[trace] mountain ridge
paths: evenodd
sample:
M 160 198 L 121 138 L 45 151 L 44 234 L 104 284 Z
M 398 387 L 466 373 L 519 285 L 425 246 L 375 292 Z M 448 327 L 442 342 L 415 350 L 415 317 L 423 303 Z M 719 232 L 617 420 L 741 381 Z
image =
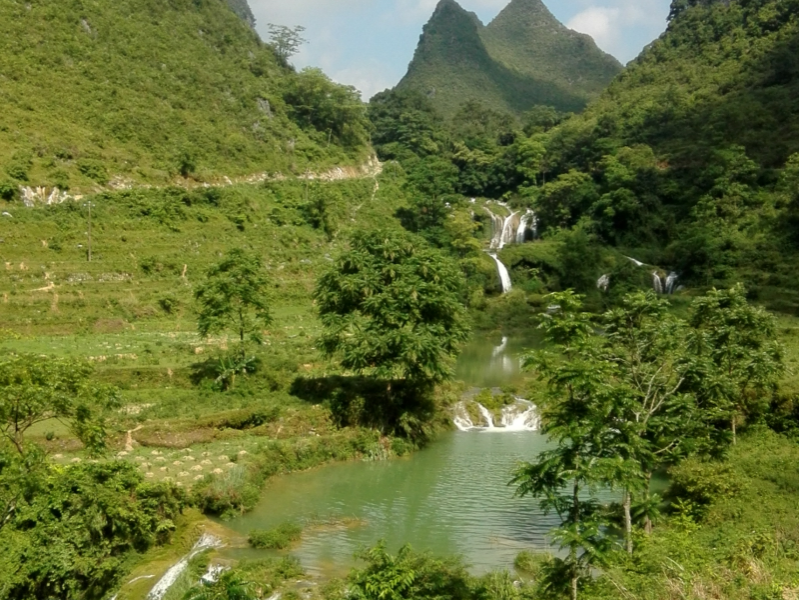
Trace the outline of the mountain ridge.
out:
M 550 105 L 566 112 L 581 110 L 590 98 L 599 93 L 622 68 L 618 61 L 600 51 L 589 37 L 570 30 L 560 23 L 539 0 L 514 0 L 486 27 L 476 15 L 465 10 L 454 0 L 440 0 L 430 19 L 425 25 L 415 52 L 406 74 L 396 87 L 397 90 L 414 90 L 426 93 L 441 114 L 452 116 L 463 103 L 474 99 L 498 110 L 519 114 L 535 105 Z

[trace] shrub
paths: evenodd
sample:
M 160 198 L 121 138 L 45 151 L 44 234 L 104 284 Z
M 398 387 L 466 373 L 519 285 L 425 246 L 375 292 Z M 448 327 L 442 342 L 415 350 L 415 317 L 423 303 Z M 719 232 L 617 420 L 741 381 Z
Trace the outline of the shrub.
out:
M 105 166 L 101 161 L 89 159 L 82 159 L 77 162 L 78 169 L 80 173 L 100 184 L 105 184 L 108 180 L 108 175 Z
M 0 198 L 7 201 L 11 201 L 15 199 L 18 193 L 18 189 L 16 185 L 12 182 L 8 180 L 0 181 Z
M 292 522 L 285 522 L 272 529 L 268 530 L 256 530 L 251 532 L 248 539 L 249 543 L 253 548 L 264 549 L 284 549 L 300 539 L 302 534 L 302 527 L 296 523 Z

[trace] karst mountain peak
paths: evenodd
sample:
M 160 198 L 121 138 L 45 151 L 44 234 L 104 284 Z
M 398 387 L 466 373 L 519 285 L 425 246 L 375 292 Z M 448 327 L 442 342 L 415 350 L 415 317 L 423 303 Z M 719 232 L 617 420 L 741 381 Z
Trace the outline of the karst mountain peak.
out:
M 563 111 L 580 110 L 608 84 L 622 67 L 617 60 L 599 49 L 590 37 L 570 30 L 558 21 L 541 0 L 512 0 L 487 27 L 475 14 L 464 9 L 454 0 L 440 0 L 424 29 L 413 60 L 397 89 L 413 89 L 426 93 L 443 115 L 450 116 L 466 101 L 477 101 L 496 109 L 518 114 L 536 105 L 549 105 Z

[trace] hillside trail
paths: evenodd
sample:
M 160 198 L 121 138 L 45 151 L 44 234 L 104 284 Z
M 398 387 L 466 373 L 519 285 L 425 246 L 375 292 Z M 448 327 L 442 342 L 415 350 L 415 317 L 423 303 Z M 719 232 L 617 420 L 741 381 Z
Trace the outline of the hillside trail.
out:
M 331 182 L 355 179 L 373 178 L 375 182 L 375 195 L 379 188 L 378 177 L 382 172 L 383 165 L 374 154 L 368 160 L 360 165 L 350 165 L 334 167 L 322 172 L 307 171 L 300 175 L 288 176 L 281 173 L 271 174 L 264 172 L 233 178 L 225 176 L 215 182 L 199 182 L 189 179 L 180 179 L 166 185 L 139 184 L 119 176 L 112 178 L 106 186 L 98 186 L 91 190 L 83 193 L 72 194 L 57 187 L 33 186 L 19 186 L 21 198 L 26 207 L 59 204 L 70 201 L 81 201 L 85 196 L 110 191 L 120 191 L 136 189 L 159 189 L 169 187 L 181 187 L 188 190 L 203 188 L 223 188 L 239 185 L 255 185 L 269 181 L 303 180 Z

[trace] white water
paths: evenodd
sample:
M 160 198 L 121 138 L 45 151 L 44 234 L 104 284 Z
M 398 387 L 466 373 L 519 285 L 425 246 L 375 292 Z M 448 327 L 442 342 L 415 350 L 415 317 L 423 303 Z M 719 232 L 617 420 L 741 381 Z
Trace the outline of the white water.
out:
M 516 244 L 522 244 L 526 241 L 527 231 L 532 229 L 533 237 L 537 237 L 537 218 L 533 210 L 527 209 L 526 213 L 522 216 L 516 235 Z
M 509 338 L 505 335 L 502 340 L 500 345 L 495 347 L 492 352 L 492 358 L 495 358 L 500 355 L 505 351 L 507 347 L 509 342 Z
M 461 402 L 455 407 L 454 424 L 461 431 L 477 431 L 498 433 L 503 432 L 515 432 L 536 431 L 540 430 L 540 419 L 536 407 L 528 401 L 517 398 L 516 403 L 502 408 L 499 425 L 495 423 L 494 415 L 482 404 L 476 403 L 481 419 L 479 423 L 474 423 L 466 407 L 465 402 Z
M 156 583 L 147 596 L 147 600 L 161 600 L 183 572 L 188 567 L 189 561 L 202 551 L 211 548 L 217 548 L 222 546 L 221 540 L 209 534 L 204 533 L 197 542 L 189 553 L 182 558 L 166 572 L 162 578 Z
M 609 288 L 610 284 L 610 276 L 606 274 L 598 279 L 597 284 L 597 289 L 601 290 L 606 293 Z
M 491 258 L 496 262 L 501 283 L 502 287 L 503 294 L 509 293 L 512 289 L 512 281 L 509 272 L 507 268 L 500 260 L 496 254 L 490 254 Z

